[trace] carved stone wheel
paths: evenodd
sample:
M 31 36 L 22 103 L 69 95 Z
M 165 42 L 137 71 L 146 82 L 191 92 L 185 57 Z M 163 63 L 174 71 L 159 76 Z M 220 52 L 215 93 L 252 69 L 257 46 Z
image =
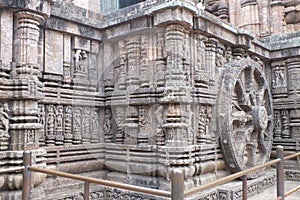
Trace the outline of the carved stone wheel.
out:
M 226 64 L 219 92 L 217 109 L 218 113 L 218 129 L 220 136 L 220 141 L 225 159 L 228 166 L 232 172 L 238 172 L 266 162 L 268 161 L 271 151 L 272 144 L 273 120 L 273 112 L 271 95 L 267 80 L 259 64 L 249 58 L 245 58 L 240 60 L 235 60 L 227 64 Z M 260 176 L 263 170 L 261 170 L 249 174 L 247 177 L 251 179 Z

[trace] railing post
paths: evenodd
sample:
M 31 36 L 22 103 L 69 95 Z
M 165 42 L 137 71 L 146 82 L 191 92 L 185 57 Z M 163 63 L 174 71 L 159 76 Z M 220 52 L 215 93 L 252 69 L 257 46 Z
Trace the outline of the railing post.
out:
M 184 176 L 183 171 L 178 169 L 174 169 L 171 174 L 171 199 L 174 200 L 183 200 L 184 198 Z
M 246 175 L 242 177 L 242 185 L 243 195 L 242 193 L 243 196 L 243 200 L 247 200 L 247 190 L 248 192 L 247 183 L 247 175 Z
M 276 157 L 281 159 L 280 160 L 279 164 L 278 162 L 276 166 L 277 182 L 277 197 L 279 197 L 282 199 L 280 200 L 284 200 L 284 162 L 283 157 L 284 153 L 283 146 L 279 145 L 278 144 L 276 151 Z
M 24 151 L 23 156 L 23 163 L 24 167 L 23 174 L 23 178 L 22 195 L 22 200 L 30 200 L 31 186 L 31 172 L 28 168 L 30 165 L 31 167 L 32 156 L 30 151 Z
M 84 200 L 89 200 L 89 182 L 87 181 L 85 181 L 84 186 Z

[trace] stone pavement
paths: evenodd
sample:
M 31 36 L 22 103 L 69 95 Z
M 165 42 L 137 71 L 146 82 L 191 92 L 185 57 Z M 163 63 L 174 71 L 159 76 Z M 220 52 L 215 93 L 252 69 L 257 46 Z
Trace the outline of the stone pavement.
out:
M 276 193 L 277 193 L 276 189 L 276 185 L 272 185 L 274 186 L 268 188 L 263 192 L 249 198 L 249 200 L 256 200 L 260 199 L 267 200 L 274 200 L 276 197 Z M 300 183 L 299 181 L 292 181 L 286 180 L 285 183 L 285 192 L 286 192 L 298 186 Z M 288 200 L 300 200 L 300 190 L 298 190 L 298 191 L 289 196 L 284 199 Z

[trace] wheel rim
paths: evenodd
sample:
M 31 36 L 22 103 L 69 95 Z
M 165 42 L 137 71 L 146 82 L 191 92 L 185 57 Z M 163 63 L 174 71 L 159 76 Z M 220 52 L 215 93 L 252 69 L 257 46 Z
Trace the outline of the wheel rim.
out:
M 218 111 L 218 126 L 220 137 L 220 141 L 225 159 L 232 172 L 238 172 L 266 162 L 269 158 L 272 144 L 273 121 L 272 123 L 273 112 L 271 95 L 267 80 L 265 77 L 260 65 L 254 61 L 246 57 L 245 59 L 233 61 L 227 64 L 224 73 L 222 82 L 220 88 L 220 92 L 218 98 L 218 103 L 217 107 Z M 248 178 L 255 178 L 261 175 L 263 169 L 252 173 L 248 175 Z

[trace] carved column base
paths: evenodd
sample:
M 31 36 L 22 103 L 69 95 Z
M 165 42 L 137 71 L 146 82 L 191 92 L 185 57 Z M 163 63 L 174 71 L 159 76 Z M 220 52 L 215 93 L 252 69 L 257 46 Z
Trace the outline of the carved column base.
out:
M 0 178 L 0 189 L 1 191 L 10 190 L 21 190 L 22 188 L 22 172 L 18 173 L 9 174 L 1 175 Z M 5 151 L 7 152 L 3 152 L 0 156 L 0 161 L 1 159 L 3 161 L 3 165 L 5 169 L 10 167 L 11 166 L 17 167 L 18 166 L 22 166 L 23 164 L 23 151 Z M 46 168 L 46 160 L 43 158 L 46 154 L 46 150 L 42 149 L 38 149 L 36 150 L 32 150 L 32 165 L 42 168 Z M 36 186 L 42 183 L 46 178 L 46 174 L 37 173 L 33 173 L 32 180 L 32 185 Z

